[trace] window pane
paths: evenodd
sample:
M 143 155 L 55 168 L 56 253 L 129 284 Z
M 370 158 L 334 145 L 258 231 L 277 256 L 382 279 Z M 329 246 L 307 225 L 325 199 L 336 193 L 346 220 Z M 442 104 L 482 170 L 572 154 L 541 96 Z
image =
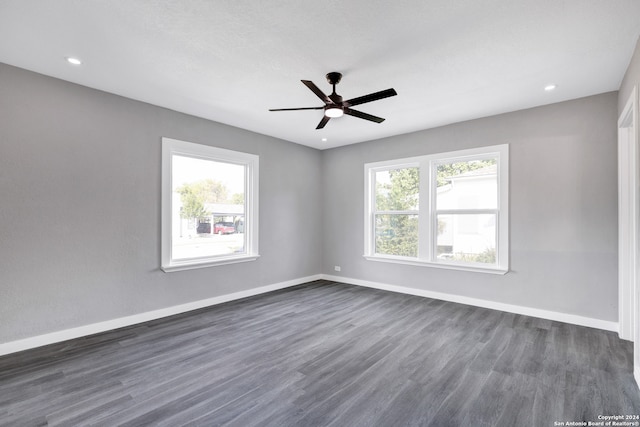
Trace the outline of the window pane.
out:
M 456 214 L 446 215 L 438 214 L 437 219 L 437 261 L 448 261 L 473 262 L 491 264 L 496 264 L 496 214 Z
M 177 155 L 172 155 L 173 212 L 172 235 L 172 259 L 181 259 L 218 256 L 245 252 L 244 224 L 245 212 L 245 166 L 234 164 Z
M 473 160 L 469 161 L 439 164 L 436 169 L 437 175 L 437 191 L 436 202 L 438 210 L 453 209 L 496 209 L 498 201 L 497 164 L 496 159 L 488 159 L 484 160 Z
M 418 253 L 418 215 L 394 214 L 375 215 L 375 253 L 411 257 L 417 257 Z
M 405 168 L 397 169 L 375 172 L 376 211 L 408 210 L 417 210 L 419 206 L 419 172 L 418 168 Z

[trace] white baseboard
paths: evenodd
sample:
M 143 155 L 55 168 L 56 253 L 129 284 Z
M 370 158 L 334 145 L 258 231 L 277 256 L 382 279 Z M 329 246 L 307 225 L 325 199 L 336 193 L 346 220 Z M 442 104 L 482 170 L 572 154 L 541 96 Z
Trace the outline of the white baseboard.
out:
M 321 279 L 321 275 L 314 275 L 278 283 L 206 299 L 133 315 L 87 325 L 0 344 L 0 356 L 64 341 L 141 323 L 190 311 L 269 292 Z
M 457 295 L 424 290 L 364 280 L 332 275 L 319 274 L 238 292 L 161 309 L 73 328 L 0 344 L 0 356 L 111 330 L 219 304 L 281 289 L 321 279 L 389 291 L 453 302 L 556 321 L 595 328 L 609 331 L 618 332 L 618 323 L 570 314 L 502 303 Z M 640 368 L 634 371 L 635 380 L 640 384 Z
M 328 275 L 322 274 L 321 279 L 328 280 L 383 290 L 413 295 L 447 301 L 480 307 L 556 321 L 610 331 L 614 332 L 618 332 L 618 323 L 614 322 L 576 315 L 528 307 L 509 304 L 463 296 L 406 287 L 338 276 Z M 639 378 L 637 374 L 635 378 Z

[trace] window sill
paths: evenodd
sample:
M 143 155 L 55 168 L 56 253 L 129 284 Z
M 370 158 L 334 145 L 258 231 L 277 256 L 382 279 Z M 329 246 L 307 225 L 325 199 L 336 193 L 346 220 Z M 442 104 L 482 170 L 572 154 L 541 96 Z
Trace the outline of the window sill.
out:
M 171 272 L 211 267 L 230 264 L 253 261 L 259 258 L 259 255 L 244 255 L 242 256 L 224 257 L 212 259 L 202 259 L 196 260 L 192 259 L 170 263 L 166 265 L 161 266 L 161 270 L 167 273 Z
M 490 267 L 463 265 L 448 263 L 439 263 L 400 257 L 373 255 L 364 255 L 364 258 L 370 261 L 385 262 L 390 263 L 410 265 L 428 267 L 444 269 L 475 272 L 499 275 L 505 275 L 509 270 L 496 267 Z

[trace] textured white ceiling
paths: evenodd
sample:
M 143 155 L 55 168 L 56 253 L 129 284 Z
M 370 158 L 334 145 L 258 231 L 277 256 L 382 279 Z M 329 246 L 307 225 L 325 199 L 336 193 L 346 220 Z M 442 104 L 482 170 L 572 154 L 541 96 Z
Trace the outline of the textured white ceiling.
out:
M 55 77 L 264 134 L 321 149 L 385 137 L 481 117 L 617 90 L 640 33 L 640 1 L 636 0 L 345 0 L 279 0 L 259 1 L 237 0 L 0 0 L 0 61 Z M 328 94 L 331 90 L 324 77 L 331 70 L 345 74 L 336 91 L 347 99 L 393 87 L 399 96 L 357 106 L 358 110 L 386 118 L 382 125 L 347 116 L 333 120 L 322 130 L 315 130 L 323 111 L 269 112 L 269 108 L 321 106 L 320 100 L 299 81 L 309 79 Z M 66 64 L 65 56 L 76 56 L 85 62 L 80 68 Z M 542 90 L 549 82 L 559 85 L 553 93 Z

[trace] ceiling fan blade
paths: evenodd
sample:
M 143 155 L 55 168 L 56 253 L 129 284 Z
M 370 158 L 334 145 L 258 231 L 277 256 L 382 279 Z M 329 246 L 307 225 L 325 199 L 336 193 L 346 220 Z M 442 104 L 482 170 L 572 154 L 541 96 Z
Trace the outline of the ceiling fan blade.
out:
M 373 93 L 355 98 L 348 100 L 344 102 L 345 106 L 353 106 L 362 104 L 393 96 L 397 95 L 397 92 L 393 88 Z
M 344 108 L 344 114 L 350 115 L 356 117 L 374 122 L 379 123 L 383 122 L 386 119 L 379 117 L 375 116 L 355 110 L 348 108 Z
M 318 88 L 312 81 L 306 80 L 301 80 L 303 84 L 304 84 L 312 91 L 326 104 L 330 104 L 332 103 L 331 99 Z
M 316 129 L 320 129 L 324 128 L 327 123 L 329 122 L 330 118 L 331 117 L 323 116 L 322 120 L 319 123 L 316 128 Z
M 304 107 L 300 108 L 289 108 L 273 109 L 269 109 L 269 111 L 288 111 L 307 110 L 315 110 L 324 109 L 324 107 Z

